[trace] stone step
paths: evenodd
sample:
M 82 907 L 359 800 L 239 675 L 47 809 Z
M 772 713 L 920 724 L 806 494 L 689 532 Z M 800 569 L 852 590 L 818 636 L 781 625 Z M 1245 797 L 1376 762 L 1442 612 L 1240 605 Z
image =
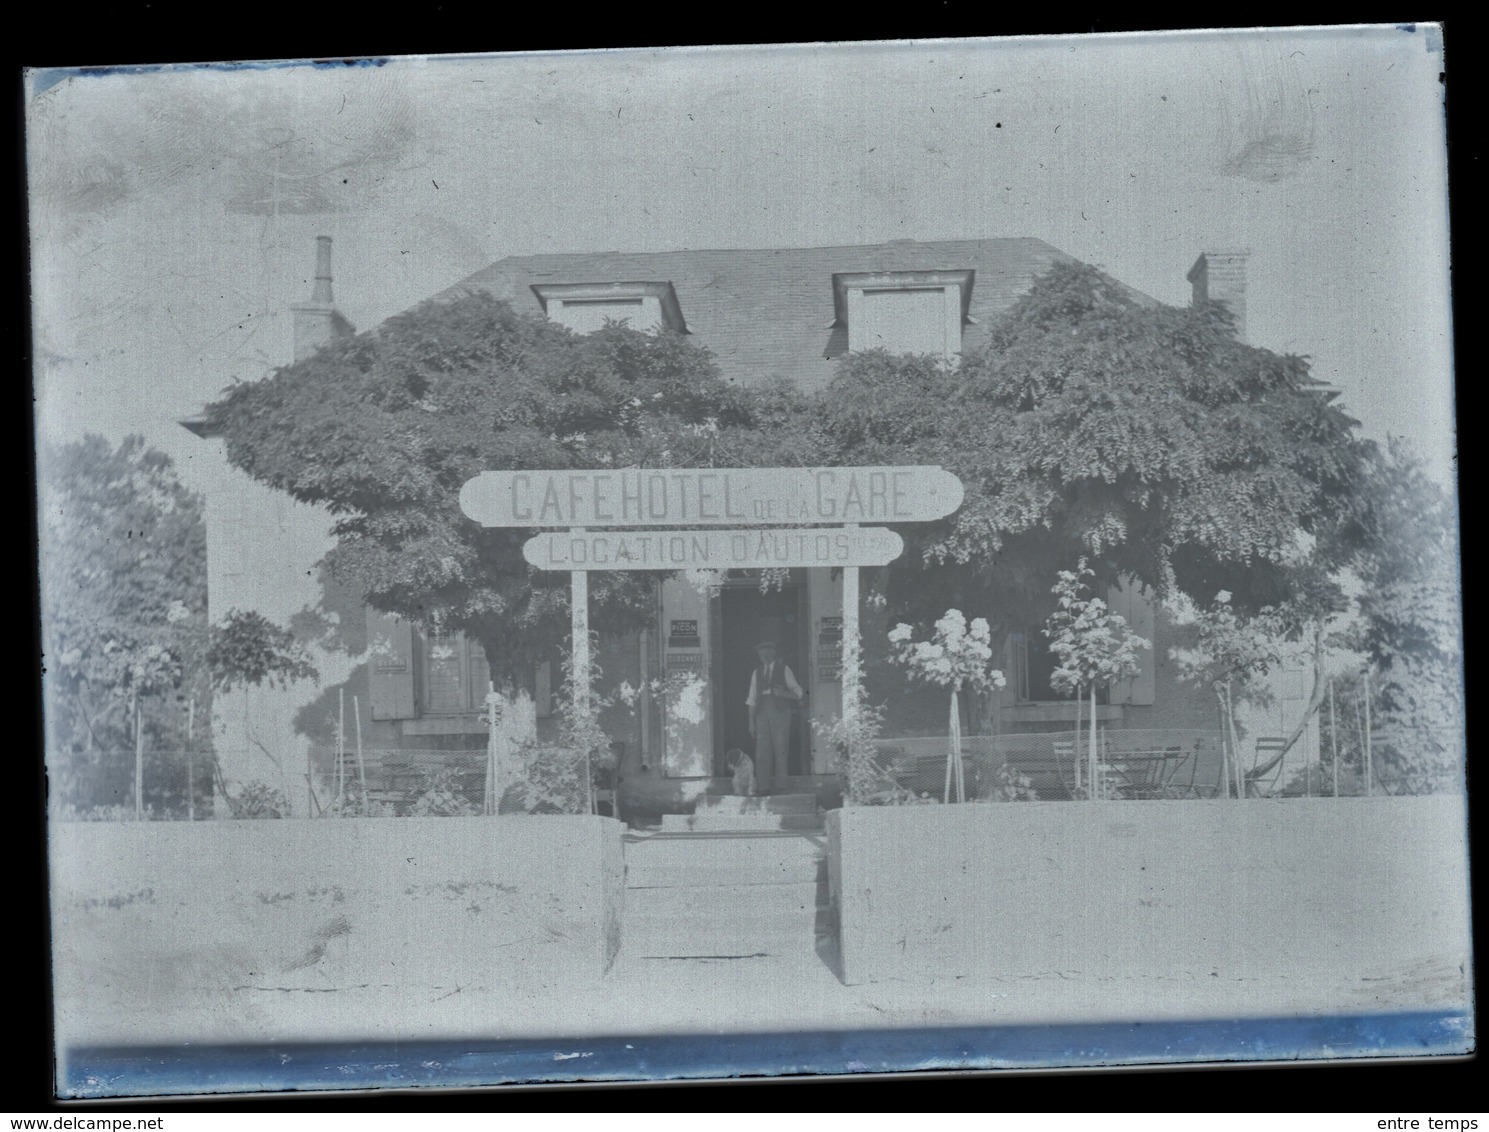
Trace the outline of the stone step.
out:
M 638 862 L 627 866 L 627 889 L 644 888 L 683 888 L 698 889 L 722 885 L 767 886 L 816 882 L 819 869 L 813 863 L 798 861 L 775 862 L 762 860 L 734 863 L 707 862 L 661 863 Z
M 625 942 L 627 954 L 637 958 L 726 958 L 811 955 L 817 940 L 816 931 L 808 924 L 788 932 L 773 928 L 769 930 L 750 930 L 726 928 L 707 928 L 673 929 L 635 934 Z
M 812 794 L 779 794 L 762 796 L 723 795 L 705 794 L 696 800 L 695 814 L 802 814 L 815 815 L 818 810 L 816 796 Z
M 671 920 L 715 922 L 738 919 L 811 916 L 822 909 L 826 898 L 815 881 L 784 882 L 772 884 L 731 881 L 702 890 L 689 886 L 632 887 L 625 891 L 623 916 L 627 925 L 633 920 L 651 922 Z
M 825 827 L 822 817 L 815 813 L 716 813 L 707 811 L 691 815 L 669 814 L 663 816 L 660 828 L 663 832 L 721 832 L 769 830 L 820 831 Z
M 658 834 L 648 838 L 628 841 L 625 848 L 625 859 L 628 868 L 633 870 L 647 865 L 750 865 L 762 862 L 778 863 L 797 862 L 808 876 L 815 864 L 825 859 L 826 847 L 822 836 L 775 831 L 764 835 Z
M 756 962 L 797 964 L 814 961 L 819 935 L 825 931 L 829 913 L 825 883 L 826 849 L 823 836 L 780 831 L 781 822 L 820 821 L 814 814 L 724 813 L 677 819 L 674 824 L 692 830 L 628 835 L 625 845 L 626 885 L 621 924 L 622 958 L 639 961 Z M 697 825 L 744 823 L 757 827 L 748 832 L 701 832 Z
M 732 957 L 810 954 L 818 935 L 826 930 L 827 909 L 821 905 L 816 884 L 785 884 L 777 885 L 726 885 L 701 890 L 674 888 L 627 890 L 622 937 L 628 955 L 645 958 Z
M 665 947 L 674 951 L 690 946 L 697 946 L 711 952 L 717 950 L 721 944 L 731 944 L 746 948 L 751 944 L 812 940 L 828 931 L 828 917 L 824 914 L 811 913 L 792 917 L 757 917 L 730 921 L 714 919 L 641 921 L 629 926 L 624 938 L 643 947 Z

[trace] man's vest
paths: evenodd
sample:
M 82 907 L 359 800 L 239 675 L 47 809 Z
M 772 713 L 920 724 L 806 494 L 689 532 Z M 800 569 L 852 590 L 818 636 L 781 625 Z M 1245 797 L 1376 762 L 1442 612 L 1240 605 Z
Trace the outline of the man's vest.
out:
M 789 707 L 794 699 L 785 680 L 785 661 L 777 660 L 774 664 L 773 674 L 767 682 L 764 664 L 758 667 L 755 674 L 755 686 L 761 694 L 756 703 L 775 701 L 784 707 Z M 769 697 L 762 695 L 768 687 L 771 693 Z

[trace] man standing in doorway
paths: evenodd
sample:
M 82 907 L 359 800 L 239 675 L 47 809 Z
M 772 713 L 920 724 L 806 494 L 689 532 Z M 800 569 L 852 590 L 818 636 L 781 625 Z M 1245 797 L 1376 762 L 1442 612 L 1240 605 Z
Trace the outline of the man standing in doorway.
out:
M 752 675 L 748 699 L 750 732 L 755 741 L 755 792 L 760 795 L 771 794 L 774 777 L 787 774 L 790 737 L 795 705 L 804 694 L 787 664 L 778 659 L 775 641 L 763 641 L 756 648 L 760 663 Z

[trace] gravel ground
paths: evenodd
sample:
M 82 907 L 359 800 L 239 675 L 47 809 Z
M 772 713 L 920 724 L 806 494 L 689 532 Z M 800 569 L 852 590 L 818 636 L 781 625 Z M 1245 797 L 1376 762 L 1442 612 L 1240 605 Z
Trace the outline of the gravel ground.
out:
M 244 956 L 224 955 L 219 965 L 195 958 L 187 967 L 165 955 L 129 955 L 116 938 L 95 948 L 73 946 L 60 960 L 86 968 L 88 992 L 57 1002 L 61 1044 L 221 1043 L 443 1038 L 548 1038 L 661 1033 L 705 1033 L 1199 1019 L 1357 1014 L 1468 1007 L 1467 956 L 1431 955 L 1344 977 L 1302 961 L 1286 961 L 1271 977 L 1239 976 L 1222 970 L 1106 971 L 1045 970 L 1004 978 L 897 981 L 846 987 L 835 977 L 828 949 L 787 957 L 667 960 L 622 955 L 604 979 L 568 978 L 548 972 L 450 984 L 369 983 L 337 965 L 334 950 L 316 963 L 243 981 Z

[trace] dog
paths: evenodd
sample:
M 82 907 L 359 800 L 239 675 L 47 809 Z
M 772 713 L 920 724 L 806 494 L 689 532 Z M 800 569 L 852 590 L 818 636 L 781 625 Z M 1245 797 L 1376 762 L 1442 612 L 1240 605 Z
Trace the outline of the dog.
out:
M 755 792 L 754 764 L 753 759 L 738 748 L 728 750 L 726 757 L 726 765 L 732 772 L 733 793 L 737 795 L 752 796 Z

